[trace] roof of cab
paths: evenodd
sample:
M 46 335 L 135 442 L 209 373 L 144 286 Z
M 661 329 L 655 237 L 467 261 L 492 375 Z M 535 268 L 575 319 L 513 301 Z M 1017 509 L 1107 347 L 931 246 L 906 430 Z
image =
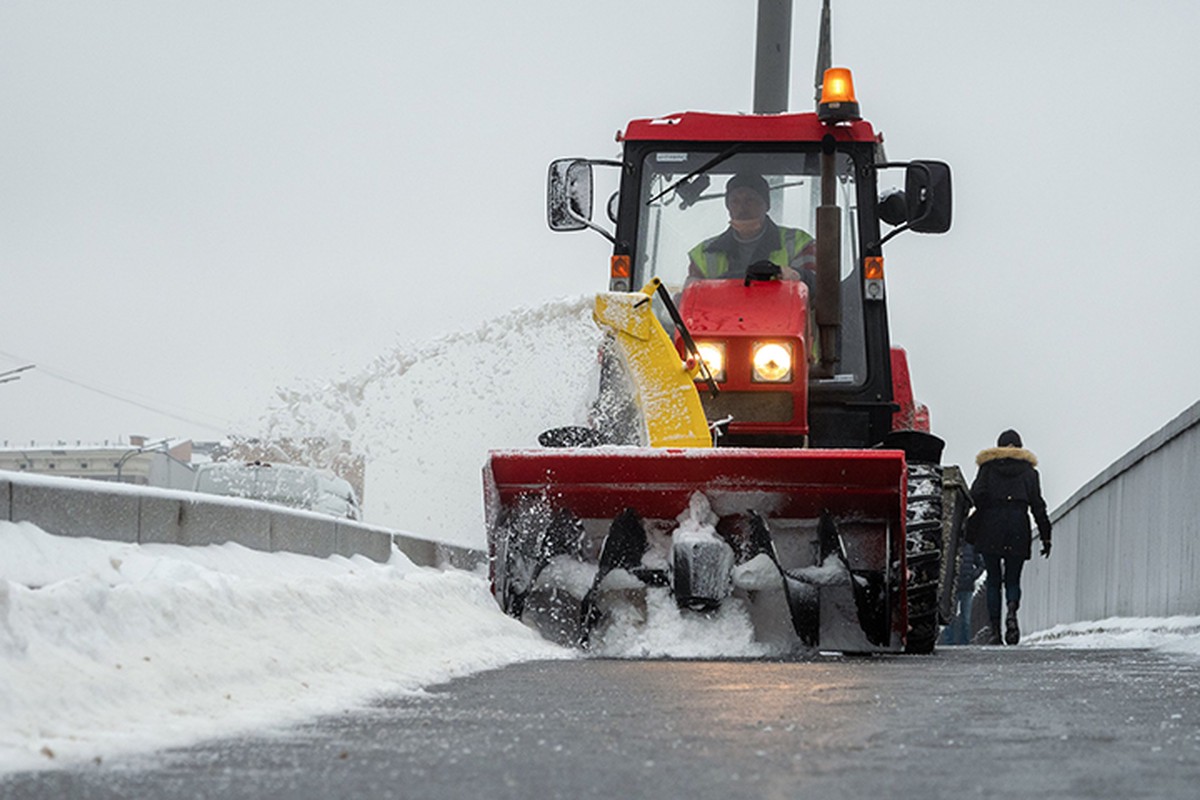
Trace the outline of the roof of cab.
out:
M 730 114 L 689 111 L 653 118 L 631 120 L 623 133 L 618 133 L 618 141 L 664 140 L 668 141 L 769 142 L 819 141 L 829 134 L 839 141 L 872 142 L 882 141 L 882 134 L 877 134 L 870 123 L 864 120 L 833 124 L 822 123 L 813 112 L 762 115 L 744 114 Z

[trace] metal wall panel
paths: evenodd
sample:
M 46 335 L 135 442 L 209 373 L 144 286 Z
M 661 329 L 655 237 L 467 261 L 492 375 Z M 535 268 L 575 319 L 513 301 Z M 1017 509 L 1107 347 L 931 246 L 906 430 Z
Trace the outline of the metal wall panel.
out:
M 1113 617 L 1159 617 L 1200 614 L 1200 403 L 1195 404 L 1087 484 L 1051 515 L 1054 522 L 1054 551 L 1048 562 L 1036 557 L 1026 570 L 1023 627 L 1032 631 L 1062 623 L 1097 620 Z

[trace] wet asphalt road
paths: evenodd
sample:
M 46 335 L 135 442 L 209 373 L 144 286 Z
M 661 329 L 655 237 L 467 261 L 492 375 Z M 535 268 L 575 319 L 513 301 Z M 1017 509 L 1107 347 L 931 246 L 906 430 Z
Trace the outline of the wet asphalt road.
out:
M 281 735 L 225 740 L 145 758 L 62 771 L 16 774 L 0 780 L 2 798 L 500 798 L 942 798 L 1200 798 L 1200 664 L 1139 651 L 946 648 L 933 657 L 829 658 L 806 661 L 579 661 L 524 664 L 435 687 L 426 698 L 393 699 L 365 712 L 324 719 Z

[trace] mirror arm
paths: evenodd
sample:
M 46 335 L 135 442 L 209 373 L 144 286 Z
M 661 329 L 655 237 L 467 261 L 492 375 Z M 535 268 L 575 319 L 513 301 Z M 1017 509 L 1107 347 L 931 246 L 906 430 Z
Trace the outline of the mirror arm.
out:
M 585 218 L 578 214 L 568 206 L 567 211 L 571 218 L 590 229 L 600 234 L 616 247 L 619 243 L 615 236 L 600 226 Z
M 905 222 L 882 237 L 874 246 L 881 247 L 892 238 L 910 228 L 910 222 Z M 888 168 L 907 168 L 910 162 L 883 162 L 871 165 L 876 171 Z
M 910 223 L 907 222 L 893 229 L 884 236 L 876 243 L 876 247 L 881 247 L 891 239 L 897 235 L 910 229 Z

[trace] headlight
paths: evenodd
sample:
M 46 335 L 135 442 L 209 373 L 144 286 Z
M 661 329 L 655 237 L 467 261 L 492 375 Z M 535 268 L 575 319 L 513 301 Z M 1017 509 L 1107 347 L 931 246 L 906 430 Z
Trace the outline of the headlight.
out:
M 719 382 L 725 380 L 725 348 L 723 343 L 715 342 L 697 342 L 697 350 L 702 360 L 706 364 L 714 379 Z
M 756 344 L 754 348 L 753 361 L 753 380 L 757 382 L 786 382 L 792 380 L 792 353 L 790 343 L 765 342 Z

